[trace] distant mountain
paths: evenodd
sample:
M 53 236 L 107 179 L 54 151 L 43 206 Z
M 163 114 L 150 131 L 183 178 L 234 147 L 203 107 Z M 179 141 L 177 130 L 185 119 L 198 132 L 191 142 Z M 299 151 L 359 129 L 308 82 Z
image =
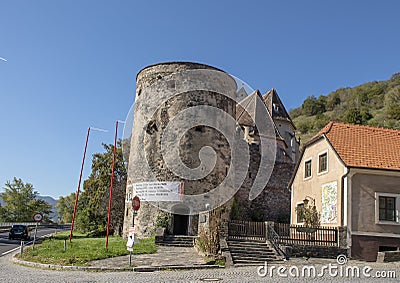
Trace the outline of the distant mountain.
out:
M 49 216 L 49 217 L 53 222 L 57 222 L 58 220 L 58 213 L 56 205 L 58 201 L 58 200 L 53 198 L 49 196 L 39 196 L 41 195 L 37 196 L 37 199 L 46 201 L 48 203 L 52 206 L 51 211 L 52 209 L 52 213 Z M 4 206 L 5 204 L 3 200 L 0 195 L 0 202 L 1 206 Z
M 348 87 L 338 89 L 326 95 L 320 95 L 319 97 L 311 96 L 304 100 L 301 106 L 290 111 L 291 118 L 297 129 L 297 135 L 302 139 L 303 143 L 307 141 L 326 125 L 330 121 L 335 121 L 353 124 L 357 124 L 396 129 L 400 129 L 400 72 L 392 75 L 389 80 L 368 82 L 352 88 Z
M 52 213 L 50 213 L 49 218 L 54 222 L 58 222 L 58 210 L 56 206 L 58 200 L 53 198 L 49 196 L 39 196 L 41 195 L 37 196 L 37 199 L 46 201 L 48 203 L 52 206 L 51 211 L 52 209 Z

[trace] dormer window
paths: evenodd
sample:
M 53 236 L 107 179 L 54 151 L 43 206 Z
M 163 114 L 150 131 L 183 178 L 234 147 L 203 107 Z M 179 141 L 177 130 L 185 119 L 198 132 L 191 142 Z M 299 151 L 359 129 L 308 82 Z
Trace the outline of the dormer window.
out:
M 277 104 L 273 103 L 273 106 L 274 112 L 278 112 L 279 110 L 279 106 Z

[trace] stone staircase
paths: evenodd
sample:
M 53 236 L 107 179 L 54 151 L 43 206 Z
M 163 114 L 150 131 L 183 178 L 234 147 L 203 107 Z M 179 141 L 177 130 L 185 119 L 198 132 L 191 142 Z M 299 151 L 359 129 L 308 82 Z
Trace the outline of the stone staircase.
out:
M 227 242 L 232 259 L 234 266 L 259 265 L 263 265 L 265 261 L 280 261 L 281 259 L 275 250 L 268 244 L 264 241 L 260 240 L 248 239 L 244 238 L 240 239 L 234 238 L 236 239 L 228 238 Z
M 197 237 L 193 236 L 173 235 L 163 235 L 165 236 L 161 239 L 157 239 L 156 237 L 156 244 L 165 246 L 182 247 L 193 247 L 194 245 L 194 239 Z

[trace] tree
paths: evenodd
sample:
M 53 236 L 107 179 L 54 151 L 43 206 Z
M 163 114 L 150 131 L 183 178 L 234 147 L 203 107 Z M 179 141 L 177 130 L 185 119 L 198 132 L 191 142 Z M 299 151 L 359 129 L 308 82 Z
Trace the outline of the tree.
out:
M 318 98 L 317 100 L 315 96 L 310 96 L 303 102 L 302 107 L 302 113 L 305 115 L 310 116 L 324 113 L 326 110 L 326 97 L 322 95 Z
M 329 123 L 330 119 L 325 114 L 321 113 L 322 114 L 317 114 L 315 118 L 314 125 L 313 123 L 313 128 L 317 130 L 318 131 L 324 127 L 325 125 Z
M 400 120 L 400 85 L 399 85 L 390 90 L 386 95 L 385 98 L 386 113 L 392 118 L 396 120 Z
M 25 183 L 20 179 L 14 177 L 13 182 L 7 181 L 4 188 L 4 192 L 0 194 L 5 204 L 5 206 L 1 208 L 0 215 L 1 221 L 10 222 L 32 222 L 32 216 L 36 213 L 42 213 L 44 217 L 44 221 L 49 221 L 48 217 L 51 212 L 51 205 L 43 200 L 37 200 L 38 193 L 39 192 L 35 191 L 33 185 L 29 183 Z
M 364 110 L 360 111 L 359 109 L 355 108 L 349 108 L 346 112 L 344 116 L 344 121 L 347 123 L 363 125 L 366 125 L 369 120 L 374 117 L 367 111 L 369 110 Z
M 56 205 L 57 209 L 58 207 L 58 212 L 59 218 L 62 223 L 71 223 L 72 221 L 72 217 L 76 195 L 75 193 L 71 193 L 71 194 L 65 197 L 61 196 L 59 200 Z
M 336 91 L 330 98 L 328 101 L 326 106 L 327 110 L 331 110 L 330 111 L 334 109 L 335 107 L 341 103 L 340 94 Z
M 320 224 L 320 215 L 317 210 L 315 205 L 315 201 L 313 199 L 313 203 L 311 205 L 306 199 L 303 206 L 299 206 L 295 208 L 297 214 L 300 219 L 303 219 L 303 226 L 310 228 L 314 227 L 318 227 Z
M 82 193 L 80 197 L 76 219 L 76 226 L 78 230 L 85 232 L 94 231 L 94 233 L 103 233 L 105 230 L 107 218 L 112 162 L 114 147 L 113 145 L 102 144 L 106 152 L 93 154 L 92 163 L 92 171 L 89 177 L 84 181 Z M 117 145 L 115 162 L 112 207 L 111 214 L 110 231 L 115 234 L 121 234 L 124 218 L 125 200 L 125 193 L 127 177 L 126 167 L 123 161 L 122 143 L 120 140 Z

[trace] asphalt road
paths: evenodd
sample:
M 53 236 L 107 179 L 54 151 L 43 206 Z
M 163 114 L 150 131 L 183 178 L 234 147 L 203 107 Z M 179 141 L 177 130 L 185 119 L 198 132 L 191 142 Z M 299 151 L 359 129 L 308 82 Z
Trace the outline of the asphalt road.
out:
M 20 241 L 19 239 L 11 240 L 8 239 L 8 231 L 6 232 L 0 232 L 0 256 L 3 256 L 20 247 Z M 61 231 L 54 228 L 41 228 L 37 230 L 37 238 L 50 234 L 54 233 L 56 231 Z M 34 229 L 32 229 L 31 232 L 31 240 L 25 243 L 26 244 L 28 245 L 32 243 L 33 238 L 34 234 Z

